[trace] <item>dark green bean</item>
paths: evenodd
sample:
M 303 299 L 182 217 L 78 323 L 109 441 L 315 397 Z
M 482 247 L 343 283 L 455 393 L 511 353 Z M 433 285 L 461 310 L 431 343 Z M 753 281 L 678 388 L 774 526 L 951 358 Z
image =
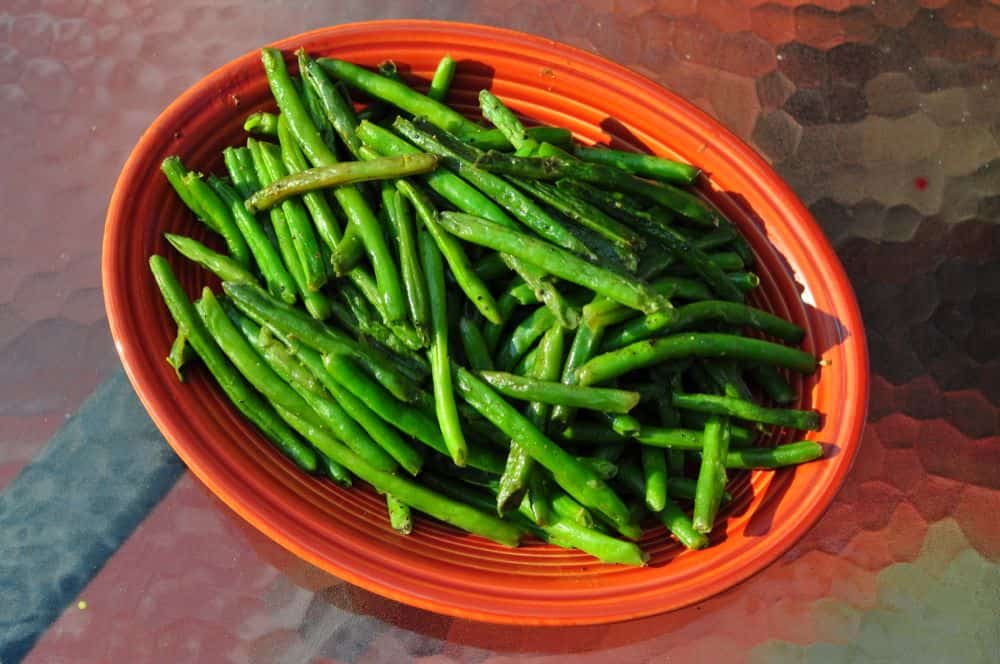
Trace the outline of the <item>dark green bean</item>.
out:
M 483 335 L 479 328 L 470 318 L 463 316 L 460 320 L 459 327 L 467 364 L 474 370 L 480 371 L 493 369 L 493 363 Z
M 768 397 L 774 402 L 781 405 L 785 405 L 793 403 L 797 400 L 798 396 L 795 390 L 784 376 L 775 368 L 769 365 L 758 364 L 750 367 L 749 372 L 755 383 L 760 386 Z

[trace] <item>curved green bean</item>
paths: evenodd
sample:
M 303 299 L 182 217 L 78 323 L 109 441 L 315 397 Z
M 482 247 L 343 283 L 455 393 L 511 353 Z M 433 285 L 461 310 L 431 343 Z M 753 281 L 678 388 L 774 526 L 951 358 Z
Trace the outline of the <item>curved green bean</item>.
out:
M 758 362 L 791 369 L 807 374 L 814 372 L 818 365 L 816 358 L 803 351 L 773 343 L 734 335 L 711 333 L 685 333 L 635 343 L 595 357 L 579 368 L 577 374 L 580 385 L 592 385 L 612 379 L 629 372 L 658 364 L 670 360 L 691 357 L 721 357 Z
M 257 192 L 247 199 L 245 204 L 248 211 L 252 212 L 268 209 L 290 197 L 317 190 L 365 181 L 393 178 L 430 172 L 436 168 L 439 157 L 430 154 L 383 157 L 368 161 L 344 162 L 321 167 L 317 167 L 290 174 L 274 181 L 267 187 Z
M 269 112 L 255 112 L 248 116 L 244 121 L 243 128 L 246 132 L 257 135 L 273 137 L 277 135 L 278 116 Z

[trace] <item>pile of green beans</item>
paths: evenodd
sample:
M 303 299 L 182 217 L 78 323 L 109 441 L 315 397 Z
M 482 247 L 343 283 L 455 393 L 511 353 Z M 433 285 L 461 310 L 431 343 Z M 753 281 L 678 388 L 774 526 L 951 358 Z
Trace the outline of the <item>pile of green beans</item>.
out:
M 575 144 L 567 129 L 529 126 L 487 89 L 479 94 L 484 123 L 468 119 L 445 104 L 457 63 L 444 55 L 425 96 L 387 65 L 374 72 L 351 63 L 296 52 L 297 77 L 286 64 L 286 54 L 265 48 L 261 58 L 276 108 L 245 117 L 246 144 L 224 148 L 225 174 L 205 176 L 187 169 L 179 156 L 166 158 L 161 169 L 180 199 L 217 239 L 164 235 L 171 250 L 219 277 L 222 291 L 203 290 L 192 302 L 164 255 L 151 256 L 150 268 L 178 331 L 166 360 L 179 379 L 198 358 L 243 415 L 300 469 L 348 488 L 358 479 L 386 496 L 386 523 L 402 535 L 419 528 L 412 509 L 509 547 L 532 535 L 557 546 L 580 549 L 607 563 L 643 565 L 648 556 L 635 544 L 645 525 L 662 524 L 684 548 L 702 549 L 724 518 L 728 483 L 742 470 L 780 468 L 821 458 L 823 446 L 808 440 L 775 446 L 755 444 L 767 427 L 818 431 L 820 413 L 790 407 L 800 400 L 793 375 L 817 371 L 818 359 L 795 347 L 805 336 L 801 327 L 745 303 L 759 280 L 753 272 L 753 253 L 736 228 L 697 194 L 698 167 L 661 158 Z M 369 106 L 356 105 L 343 90 L 359 91 Z

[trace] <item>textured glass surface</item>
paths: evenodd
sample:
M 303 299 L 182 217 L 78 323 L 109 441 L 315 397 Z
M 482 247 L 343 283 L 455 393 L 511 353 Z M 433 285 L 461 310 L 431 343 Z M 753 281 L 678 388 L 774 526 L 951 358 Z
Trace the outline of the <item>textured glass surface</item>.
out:
M 826 517 L 789 553 L 750 581 L 699 605 L 661 616 L 617 625 L 556 630 L 504 628 L 445 618 L 373 596 L 305 565 L 252 531 L 186 474 L 68 604 L 26 657 L 31 662 L 399 662 L 502 662 L 526 655 L 563 661 L 793 662 L 830 661 L 989 662 L 1000 652 L 1000 410 L 1000 5 L 986 2 L 611 1 L 383 2 L 46 1 L 0 3 L 0 203 L 0 491 L 65 426 L 62 437 L 100 432 L 105 413 L 95 409 L 68 426 L 66 421 L 104 380 L 121 381 L 103 310 L 99 269 L 103 215 L 118 172 L 142 131 L 172 98 L 217 66 L 268 41 L 313 28 L 363 19 L 414 17 L 470 21 L 528 31 L 590 50 L 638 71 L 696 103 L 760 151 L 808 205 L 841 257 L 856 290 L 868 330 L 873 378 L 869 426 L 852 473 Z M 62 584 L 60 570 L 84 553 L 73 544 L 54 539 L 59 547 L 29 579 L 0 579 L 1 587 L 31 593 Z M 130 414 L 113 412 L 115 430 L 143 432 L 145 414 L 135 405 Z M 41 500 L 66 500 L 59 481 L 34 488 Z M 79 481 L 100 483 L 119 470 L 109 464 Z M 23 514 L 24 531 L 46 528 L 37 515 Z M 36 555 L 26 546 L 0 557 Z

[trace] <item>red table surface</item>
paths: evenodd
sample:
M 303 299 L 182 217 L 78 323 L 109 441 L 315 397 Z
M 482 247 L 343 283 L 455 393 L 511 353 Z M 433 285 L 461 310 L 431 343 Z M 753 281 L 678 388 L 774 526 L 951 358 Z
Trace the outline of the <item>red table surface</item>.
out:
M 649 619 L 608 626 L 551 630 L 498 627 L 441 617 L 384 600 L 311 569 L 249 529 L 188 475 L 183 478 L 90 582 L 27 656 L 30 662 L 288 662 L 505 661 L 517 658 L 610 661 L 993 661 L 1000 650 L 1000 526 L 999 364 L 1000 285 L 1000 5 L 974 2 L 610 2 L 195 2 L 4 2 L 0 8 L 0 170 L 0 489 L 15 476 L 92 390 L 118 367 L 100 300 L 99 252 L 104 210 L 119 169 L 142 131 L 170 100 L 206 73 L 245 51 L 296 32 L 349 21 L 409 17 L 461 20 L 513 28 L 560 40 L 628 66 L 695 102 L 763 153 L 811 209 L 840 255 L 857 292 L 868 330 L 873 374 L 870 421 L 855 467 L 826 517 L 782 559 L 749 581 L 700 605 Z

